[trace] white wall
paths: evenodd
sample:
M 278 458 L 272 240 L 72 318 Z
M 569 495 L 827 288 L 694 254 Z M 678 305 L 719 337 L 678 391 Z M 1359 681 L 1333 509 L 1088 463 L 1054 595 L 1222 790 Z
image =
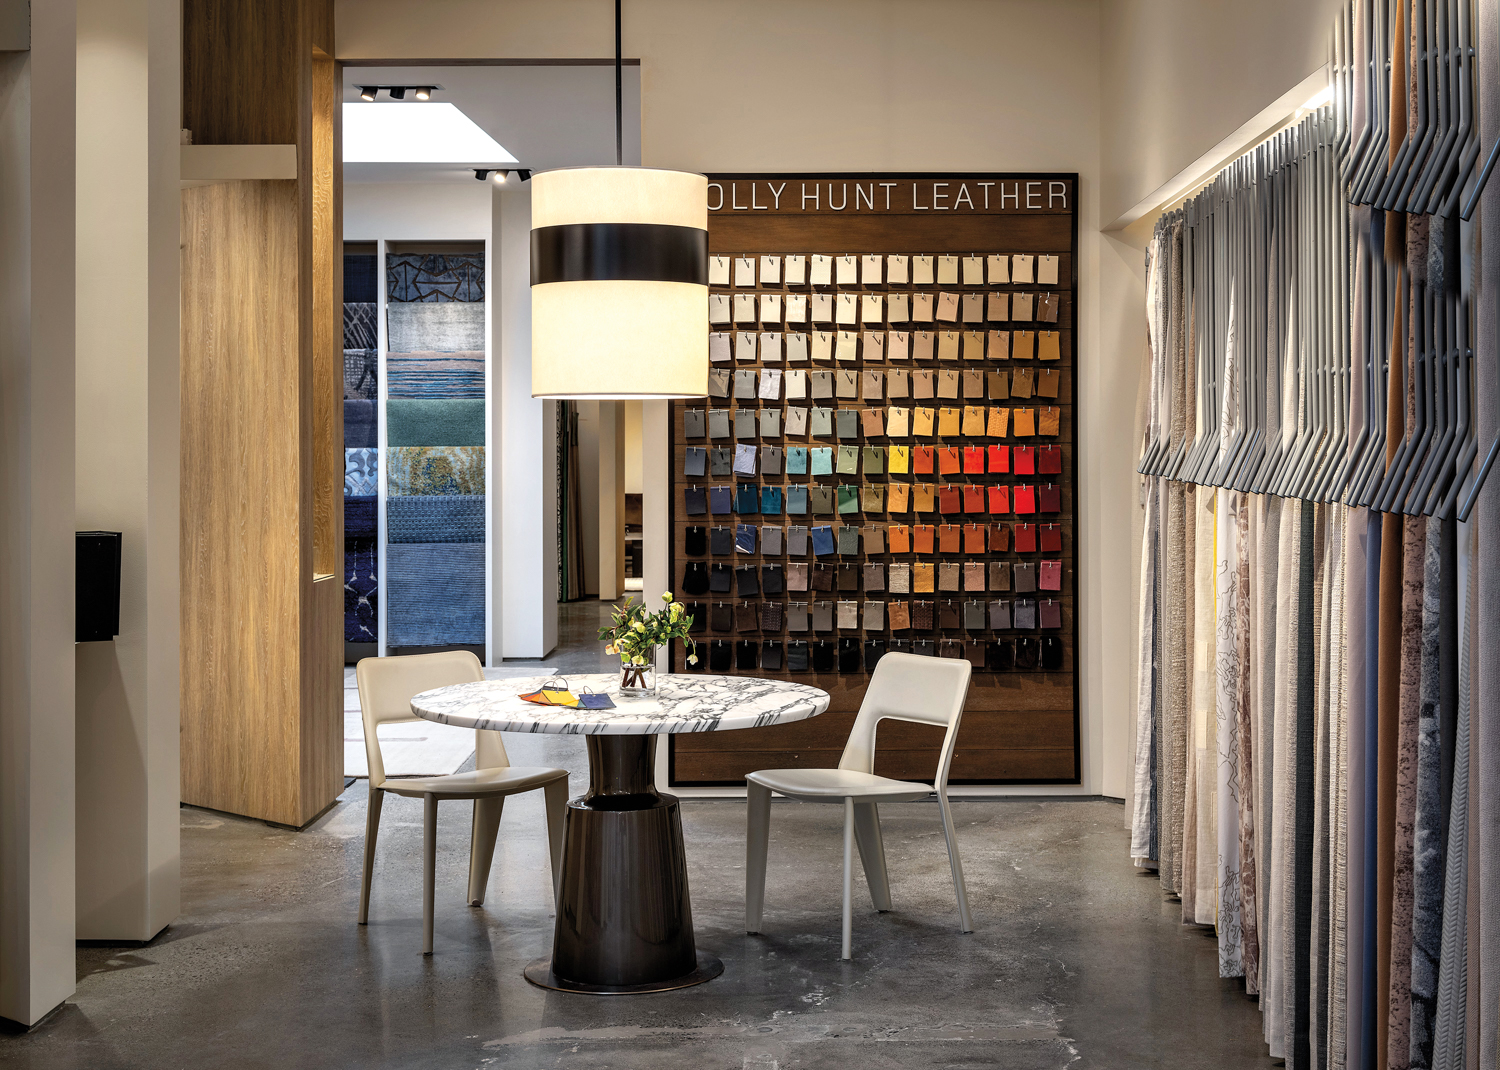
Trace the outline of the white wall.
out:
M 488 439 L 494 452 L 489 467 L 500 488 L 490 487 L 490 529 L 501 536 L 492 549 L 492 634 L 487 653 L 493 664 L 501 658 L 540 658 L 551 652 L 557 644 L 556 403 L 531 398 L 530 299 L 530 189 L 526 186 L 510 189 L 491 184 L 492 210 L 490 304 L 493 406 Z
M 641 494 L 643 490 L 643 442 L 642 437 L 643 403 L 638 401 L 628 401 L 622 403 L 624 415 L 624 494 Z
M 77 934 L 80 939 L 150 940 L 177 915 L 179 907 L 179 483 L 180 255 L 179 248 L 180 8 L 178 0 L 78 0 L 77 327 L 76 523 L 79 530 L 115 530 L 123 532 L 120 636 L 114 641 L 81 644 L 76 648 L 78 805 Z
M 490 235 L 492 184 L 471 180 L 467 181 L 398 183 L 370 182 L 365 183 L 347 182 L 344 186 L 344 237 L 345 241 L 484 240 Z
M 71 0 L 53 0 L 30 8 L 30 51 L 0 53 L 0 279 L 0 535 L 0 1016 L 29 1027 L 57 1006 L 75 990 L 74 526 L 75 147 L 76 10 Z M 13 11 L 1 17 L 13 46 L 16 27 Z
M 578 401 L 578 448 L 580 485 L 580 514 L 584 567 L 583 594 L 597 594 L 599 588 L 600 504 L 598 467 L 588 461 L 599 455 L 599 417 L 600 401 Z

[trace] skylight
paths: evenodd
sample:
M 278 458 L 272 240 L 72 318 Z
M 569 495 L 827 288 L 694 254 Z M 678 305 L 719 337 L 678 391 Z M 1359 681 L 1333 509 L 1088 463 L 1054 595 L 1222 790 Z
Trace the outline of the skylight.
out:
M 453 104 L 442 102 L 416 103 L 379 103 L 345 102 L 343 106 L 343 158 L 346 163 L 409 163 L 502 164 L 519 162 L 509 152 Z

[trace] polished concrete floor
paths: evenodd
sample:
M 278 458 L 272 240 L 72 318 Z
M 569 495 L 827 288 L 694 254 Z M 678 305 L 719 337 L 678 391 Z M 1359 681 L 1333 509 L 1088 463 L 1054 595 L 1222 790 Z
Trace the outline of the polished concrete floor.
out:
M 299 834 L 200 810 L 182 810 L 183 899 L 181 919 L 144 948 L 80 948 L 78 994 L 29 1035 L 0 1037 L 0 1066 L 152 1070 L 171 1068 L 713 1068 L 717 1070 L 1136 1067 L 1230 1070 L 1271 1065 L 1260 1039 L 1260 1015 L 1237 981 L 1220 980 L 1212 932 L 1182 926 L 1154 876 L 1131 867 L 1121 806 L 1107 801 L 982 800 L 954 804 L 977 931 L 960 935 L 935 805 L 888 806 L 882 814 L 896 909 L 876 915 L 857 875 L 853 962 L 839 961 L 841 810 L 776 803 L 764 934 L 743 933 L 743 803 L 687 800 L 683 812 L 698 943 L 724 959 L 724 976 L 696 988 L 658 995 L 605 998 L 551 993 L 526 984 L 520 970 L 550 946 L 551 925 L 543 811 L 539 792 L 507 802 L 486 904 L 476 909 L 463 904 L 470 812 L 463 802 L 441 807 L 435 955 L 420 955 L 421 803 L 390 796 L 385 806 L 369 927 L 355 925 L 366 800 L 361 780 L 315 826 Z M 583 788 L 583 743 L 574 737 L 508 736 L 513 763 L 565 766 L 576 793 Z M 568 610 L 564 634 L 593 641 L 592 605 Z M 547 660 L 570 672 L 598 668 L 584 649 L 567 649 Z

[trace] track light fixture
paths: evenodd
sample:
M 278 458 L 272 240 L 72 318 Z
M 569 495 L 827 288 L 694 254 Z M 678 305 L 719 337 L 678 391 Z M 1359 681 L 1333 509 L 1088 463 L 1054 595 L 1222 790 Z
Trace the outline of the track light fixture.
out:
M 427 102 L 431 100 L 434 93 L 446 87 L 436 84 L 416 86 L 406 85 L 375 84 L 377 85 L 360 85 L 356 87 L 359 91 L 359 99 L 368 102 L 376 101 L 381 90 L 387 91 L 391 100 L 404 100 L 409 91 L 417 101 Z
M 474 168 L 474 173 L 476 180 L 483 181 L 493 174 L 496 184 L 504 184 L 511 173 L 515 173 L 522 182 L 530 180 L 532 173 L 531 169 L 514 169 Z

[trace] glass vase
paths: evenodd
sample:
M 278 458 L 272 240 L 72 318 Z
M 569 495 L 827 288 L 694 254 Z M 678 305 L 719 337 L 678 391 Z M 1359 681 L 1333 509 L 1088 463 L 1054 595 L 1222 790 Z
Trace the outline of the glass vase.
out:
M 657 647 L 645 665 L 622 664 L 621 668 L 620 695 L 626 698 L 637 698 L 656 697 L 658 694 L 665 647 Z

